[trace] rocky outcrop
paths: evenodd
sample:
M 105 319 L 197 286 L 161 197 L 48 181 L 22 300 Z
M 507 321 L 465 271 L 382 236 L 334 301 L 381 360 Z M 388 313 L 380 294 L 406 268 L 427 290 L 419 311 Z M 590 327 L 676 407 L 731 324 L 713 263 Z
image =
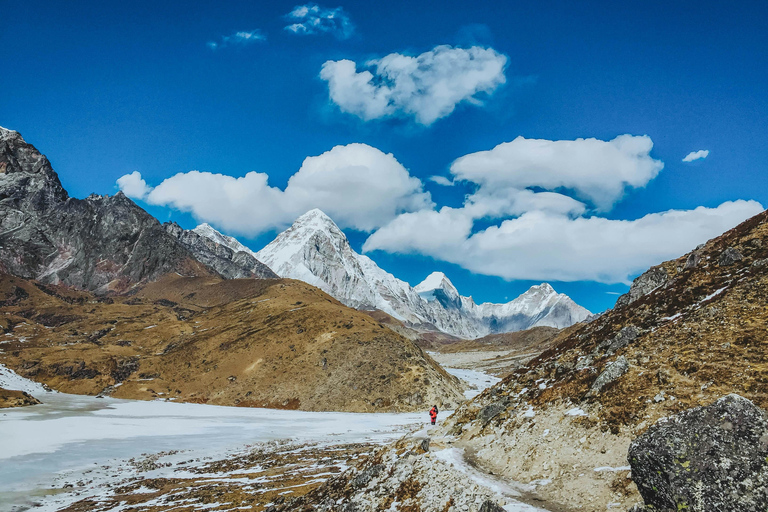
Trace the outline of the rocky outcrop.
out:
M 733 393 L 708 406 L 690 409 L 671 417 L 661 419 L 631 444 L 628 457 L 632 470 L 632 476 L 645 502 L 646 509 L 660 511 L 727 511 L 761 512 L 768 509 L 768 415 L 750 401 Z
M 616 303 L 617 308 L 627 305 L 652 292 L 667 282 L 669 278 L 668 274 L 665 268 L 661 266 L 657 266 L 650 269 L 636 278 L 630 288 L 629 292 L 619 297 Z
M 175 222 L 162 224 L 167 233 L 177 240 L 194 255 L 197 260 L 216 270 L 219 274 L 228 279 L 239 278 L 279 278 L 269 267 L 259 261 L 251 254 L 243 250 L 237 251 L 222 243 L 217 242 L 211 238 L 201 235 L 195 230 L 185 230 Z
M 82 200 L 69 197 L 47 159 L 16 132 L 0 128 L 0 240 L 0 270 L 46 283 L 61 283 L 96 292 L 121 291 L 136 283 L 152 280 L 168 272 L 199 276 L 215 275 L 214 271 L 197 261 L 192 254 L 165 231 L 159 222 L 120 192 L 113 197 L 92 195 Z

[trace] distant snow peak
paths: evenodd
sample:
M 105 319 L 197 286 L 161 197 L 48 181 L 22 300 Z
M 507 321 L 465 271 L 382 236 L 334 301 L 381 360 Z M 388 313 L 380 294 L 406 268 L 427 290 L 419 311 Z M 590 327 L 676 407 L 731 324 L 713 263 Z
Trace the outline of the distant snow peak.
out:
M 245 252 L 255 257 L 255 252 L 242 244 L 236 238 L 225 235 L 221 233 L 207 223 L 203 223 L 194 228 L 192 231 L 203 237 L 207 238 L 220 245 L 227 247 L 235 252 Z
M 460 309 L 462 306 L 462 299 L 455 287 L 443 272 L 433 272 L 423 281 L 413 288 L 423 299 L 429 302 L 434 301 L 438 301 L 443 307 L 448 308 Z
M 319 287 L 348 306 L 366 310 L 379 309 L 408 324 L 436 329 L 463 338 L 477 338 L 491 333 L 525 329 L 539 325 L 566 327 L 587 318 L 590 313 L 563 294 L 558 294 L 547 282 L 532 287 L 517 299 L 505 304 L 475 304 L 471 297 L 463 297 L 443 272 L 433 272 L 421 283 L 414 287 L 381 269 L 369 258 L 354 252 L 345 236 L 331 218 L 317 208 L 301 215 L 291 226 L 255 255 L 257 259 L 267 265 L 282 277 L 297 279 Z

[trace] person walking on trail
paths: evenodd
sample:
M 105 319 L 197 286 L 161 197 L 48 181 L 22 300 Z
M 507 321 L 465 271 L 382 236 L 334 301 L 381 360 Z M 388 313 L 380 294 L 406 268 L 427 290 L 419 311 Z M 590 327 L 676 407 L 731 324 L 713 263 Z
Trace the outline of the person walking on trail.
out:
M 430 409 L 429 413 L 432 425 L 435 425 L 438 413 L 438 409 L 436 405 L 435 405 Z

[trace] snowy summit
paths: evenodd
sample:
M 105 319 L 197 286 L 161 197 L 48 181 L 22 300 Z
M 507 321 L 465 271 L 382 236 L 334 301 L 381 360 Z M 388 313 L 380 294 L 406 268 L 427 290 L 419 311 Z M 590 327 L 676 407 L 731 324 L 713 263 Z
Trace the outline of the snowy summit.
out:
M 526 329 L 535 326 L 567 327 L 588 317 L 591 313 L 565 295 L 556 293 L 549 284 L 536 285 L 516 299 L 506 304 L 475 304 L 471 297 L 463 297 L 447 277 L 441 272 L 433 272 L 421 283 L 414 287 L 383 270 L 369 258 L 354 251 L 346 237 L 330 217 L 318 209 L 313 209 L 298 218 L 292 225 L 256 254 L 256 258 L 267 265 L 282 277 L 298 279 L 319 287 L 348 306 L 366 310 L 381 310 L 410 325 L 436 328 L 449 334 L 464 338 L 477 338 L 491 333 Z

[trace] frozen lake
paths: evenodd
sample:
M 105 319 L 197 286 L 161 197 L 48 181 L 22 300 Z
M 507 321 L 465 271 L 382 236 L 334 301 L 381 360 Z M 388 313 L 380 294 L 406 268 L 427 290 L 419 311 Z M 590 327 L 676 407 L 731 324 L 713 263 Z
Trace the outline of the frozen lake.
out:
M 74 485 L 80 493 L 78 499 L 88 496 L 89 485 L 78 485 L 80 481 L 94 481 L 94 487 L 120 478 L 115 468 L 125 467 L 125 460 L 159 452 L 181 451 L 186 458 L 221 457 L 244 446 L 278 440 L 289 440 L 299 443 L 339 444 L 346 443 L 385 443 L 396 439 L 411 430 L 423 427 L 428 420 L 428 413 L 380 414 L 289 411 L 177 403 L 161 401 L 146 402 L 46 392 L 41 386 L 22 378 L 0 365 L 0 386 L 28 391 L 42 401 L 41 405 L 1 410 L 0 415 L 0 512 L 19 512 L 34 507 L 38 510 L 56 510 L 63 502 L 59 499 L 46 498 L 39 507 L 41 497 L 60 493 L 65 485 Z M 479 388 L 466 393 L 472 396 L 494 382 L 495 378 L 471 370 L 449 369 L 451 373 Z
M 42 401 L 41 405 L 1 410 L 0 415 L 0 512 L 25 510 L 33 505 L 30 497 L 47 495 L 88 474 L 92 479 L 97 468 L 118 466 L 121 460 L 172 450 L 184 451 L 186 457 L 221 456 L 228 451 L 256 443 L 287 439 L 297 442 L 332 444 L 359 442 L 385 443 L 428 421 L 427 412 L 400 414 L 379 413 L 373 414 L 290 411 L 267 409 L 227 407 L 154 401 L 148 402 L 63 394 L 44 391 L 39 385 L 23 379 L 0 366 L 0 386 L 26 390 Z

